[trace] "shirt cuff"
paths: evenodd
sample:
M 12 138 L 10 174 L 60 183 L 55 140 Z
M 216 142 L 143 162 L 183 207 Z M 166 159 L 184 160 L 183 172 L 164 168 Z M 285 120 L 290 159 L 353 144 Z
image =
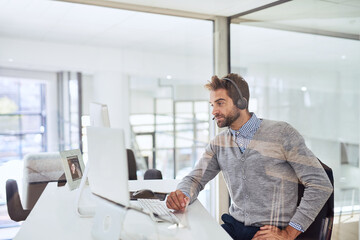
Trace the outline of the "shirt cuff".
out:
M 290 221 L 289 224 L 289 225 L 299 231 L 304 232 L 304 231 L 301 225 Z
M 190 196 L 187 192 L 183 192 L 185 196 L 186 195 L 190 200 Z

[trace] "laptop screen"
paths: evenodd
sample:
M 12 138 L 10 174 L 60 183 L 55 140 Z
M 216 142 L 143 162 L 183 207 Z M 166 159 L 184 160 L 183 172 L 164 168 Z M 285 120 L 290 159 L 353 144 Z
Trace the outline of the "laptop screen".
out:
M 128 169 L 124 135 L 124 131 L 120 129 L 97 127 L 87 127 L 88 154 L 89 160 L 89 172 L 88 176 L 90 188 L 93 193 L 99 196 L 124 206 L 129 206 L 130 200 L 128 188 Z

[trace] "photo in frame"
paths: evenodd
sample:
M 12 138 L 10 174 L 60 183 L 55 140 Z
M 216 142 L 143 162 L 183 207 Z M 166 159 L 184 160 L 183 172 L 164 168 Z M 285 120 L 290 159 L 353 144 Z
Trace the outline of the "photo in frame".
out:
M 79 187 L 85 168 L 80 150 L 81 149 L 76 149 L 72 150 L 62 151 L 60 153 L 67 183 L 68 187 L 69 186 L 70 190 L 73 190 Z

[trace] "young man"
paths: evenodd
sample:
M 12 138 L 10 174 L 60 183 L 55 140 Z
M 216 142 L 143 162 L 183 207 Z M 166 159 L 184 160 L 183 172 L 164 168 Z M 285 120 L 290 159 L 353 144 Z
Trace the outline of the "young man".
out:
M 309 227 L 333 191 L 332 186 L 322 166 L 312 152 L 307 148 L 301 135 L 287 123 L 257 118 L 255 114 L 248 111 L 249 91 L 248 85 L 244 79 L 236 74 L 229 74 L 222 79 L 213 76 L 211 82 L 205 85 L 210 91 L 210 103 L 213 108 L 212 113 L 219 128 L 228 127 L 228 129 L 218 134 L 206 147 L 205 152 L 192 171 L 179 184 L 176 191 L 169 194 L 166 207 L 177 210 L 183 210 L 188 202 L 193 202 L 207 183 L 222 170 L 232 202 L 228 214 L 222 214 L 223 227 L 233 239 L 294 239 Z M 298 180 L 306 187 L 299 206 L 297 206 L 298 192 Z

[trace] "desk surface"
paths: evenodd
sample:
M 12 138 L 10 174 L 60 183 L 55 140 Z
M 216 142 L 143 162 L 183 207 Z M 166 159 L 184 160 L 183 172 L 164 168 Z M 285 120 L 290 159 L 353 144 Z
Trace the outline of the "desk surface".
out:
M 24 222 L 15 239 L 19 240 L 24 239 L 75 239 L 92 239 L 91 232 L 93 222 L 93 218 L 82 218 L 77 215 L 74 210 L 74 206 L 77 190 L 70 191 L 67 186 L 61 187 L 57 187 L 56 183 L 50 183 L 45 190 L 25 222 Z M 231 239 L 218 223 L 213 219 L 197 199 L 193 204 L 188 207 L 186 213 L 178 215 L 179 218 L 183 218 L 187 223 L 188 227 L 172 229 L 169 223 L 153 223 L 148 216 L 133 211 L 129 211 L 124 222 L 124 228 L 129 236 L 133 236 L 134 239 L 138 239 L 136 234 L 141 234 L 141 231 L 148 231 L 156 227 L 157 235 L 148 239 Z M 141 180 L 137 181 L 129 181 L 129 187 L 130 191 L 146 188 L 155 191 L 168 192 L 174 190 L 178 182 L 175 180 Z M 141 239 L 146 239 L 142 235 Z

